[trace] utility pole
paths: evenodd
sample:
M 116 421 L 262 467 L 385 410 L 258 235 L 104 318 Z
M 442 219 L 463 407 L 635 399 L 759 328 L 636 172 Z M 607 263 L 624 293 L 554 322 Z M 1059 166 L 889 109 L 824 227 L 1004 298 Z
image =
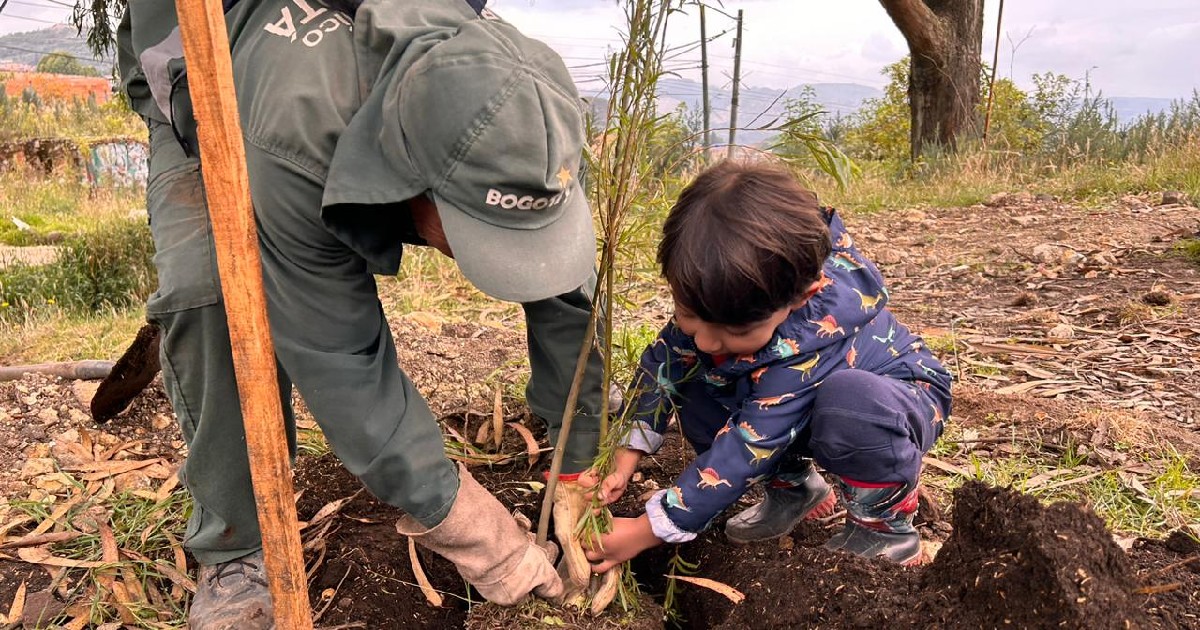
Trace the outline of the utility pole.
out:
M 999 39 L 1001 34 L 1002 20 L 1004 5 L 1004 0 L 1000 0 L 997 21 L 996 40 L 993 59 L 992 70 L 989 84 L 988 99 L 982 138 L 984 145 L 987 143 L 990 126 L 994 96 L 999 50 Z
M 707 40 L 705 16 L 705 7 L 702 3 L 699 8 L 701 41 L 702 99 L 703 123 L 703 144 L 705 151 L 705 160 L 708 156 L 708 151 L 711 146 L 710 108 L 708 74 Z
M 735 41 L 735 51 L 733 80 L 729 134 L 729 141 L 727 149 L 727 160 L 733 157 L 736 135 L 740 78 L 740 69 L 742 41 L 743 10 L 739 8 L 737 18 L 737 33 Z

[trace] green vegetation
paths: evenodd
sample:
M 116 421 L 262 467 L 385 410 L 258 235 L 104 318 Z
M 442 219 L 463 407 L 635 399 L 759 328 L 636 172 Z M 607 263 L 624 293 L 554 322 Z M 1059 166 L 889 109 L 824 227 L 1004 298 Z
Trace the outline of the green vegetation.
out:
M 162 496 L 146 491 L 113 493 L 109 496 L 85 493 L 83 482 L 70 478 L 77 498 L 65 514 L 54 514 L 62 532 L 76 537 L 50 547 L 53 555 L 83 564 L 80 568 L 65 569 L 55 582 L 74 583 L 79 588 L 107 595 L 90 597 L 91 609 L 84 611 L 94 625 L 123 621 L 135 627 L 185 628 L 186 587 L 191 585 L 178 540 L 191 510 L 191 499 L 185 490 L 177 489 Z M 49 519 L 56 504 L 39 501 L 10 501 L 8 506 L 40 523 Z M 106 596 L 115 589 L 122 594 L 118 597 Z M 86 574 L 86 579 L 78 580 L 80 574 Z
M 88 139 L 97 138 L 122 137 L 146 138 L 145 124 L 118 98 L 103 104 L 97 104 L 93 98 L 64 100 L 40 98 L 34 91 L 28 89 L 19 97 L 6 97 L 3 88 L 4 74 L 0 72 L 0 142 L 55 137 L 66 137 L 85 145 Z
M 94 77 L 99 77 L 100 73 L 91 66 L 83 64 L 72 54 L 65 51 L 54 51 L 43 56 L 37 64 L 35 70 L 41 73 L 45 73 Z
M 837 143 L 861 170 L 861 176 L 845 191 L 816 174 L 809 178 L 823 198 L 834 204 L 867 211 L 922 205 L 969 205 L 983 201 L 994 192 L 1031 189 L 1074 201 L 1098 202 L 1131 192 L 1181 190 L 1195 198 L 1200 190 L 1200 93 L 1173 104 L 1169 111 L 1146 115 L 1123 125 L 1104 96 L 1093 91 L 1089 82 L 1051 73 L 1033 76 L 1034 89 L 1027 93 L 1005 78 L 997 81 L 988 139 L 964 143 L 958 154 L 928 155 L 916 164 L 909 162 L 908 60 L 904 58 L 883 70 L 889 81 L 881 98 L 868 100 L 862 109 L 850 116 L 833 118 L 819 116 L 819 108 L 805 95 L 786 104 L 790 121 Z M 982 102 L 988 101 L 986 80 Z
M 34 310 L 55 306 L 70 313 L 82 314 L 124 309 L 142 304 L 156 285 L 152 261 L 153 245 L 148 228 L 144 223 L 128 220 L 101 224 L 94 228 L 71 235 L 61 245 L 59 258 L 54 264 L 36 266 L 20 264 L 13 265 L 0 272 L 0 318 L 7 319 L 22 317 Z

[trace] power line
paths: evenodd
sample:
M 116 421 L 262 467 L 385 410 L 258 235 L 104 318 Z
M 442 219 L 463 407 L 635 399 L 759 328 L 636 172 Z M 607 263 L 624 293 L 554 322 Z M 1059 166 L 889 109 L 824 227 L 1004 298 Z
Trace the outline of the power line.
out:
M 60 2 L 55 2 L 53 6 L 50 4 L 44 4 L 36 2 L 32 2 L 25 0 L 9 0 L 9 3 L 16 5 L 21 5 L 39 8 L 56 8 L 54 5 L 56 5 L 64 7 L 73 8 L 73 5 Z M 54 0 L 46 0 L 50 2 Z
M 0 44 L 0 48 L 35 54 L 62 56 L 69 56 L 74 57 L 76 56 L 68 52 L 60 51 L 49 51 L 32 49 L 4 44 Z
M 13 18 L 42 23 L 54 25 L 64 24 L 63 22 L 59 22 L 51 21 L 33 17 L 10 14 L 5 14 L 4 17 Z

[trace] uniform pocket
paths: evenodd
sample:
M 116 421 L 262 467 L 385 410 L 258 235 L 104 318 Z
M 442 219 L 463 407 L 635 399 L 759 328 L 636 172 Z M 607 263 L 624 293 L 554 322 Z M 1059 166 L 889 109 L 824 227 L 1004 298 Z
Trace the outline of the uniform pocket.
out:
M 156 250 L 154 261 L 158 275 L 158 290 L 148 298 L 147 313 L 152 316 L 217 304 L 221 298 L 212 233 L 198 161 L 189 160 L 165 169 L 153 177 L 146 190 L 151 230 Z

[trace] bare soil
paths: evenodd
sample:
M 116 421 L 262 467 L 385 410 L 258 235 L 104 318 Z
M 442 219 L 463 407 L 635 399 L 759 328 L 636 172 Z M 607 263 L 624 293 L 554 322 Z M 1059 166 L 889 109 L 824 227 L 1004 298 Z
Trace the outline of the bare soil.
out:
M 1011 457 L 1073 447 L 1095 470 L 1137 466 L 1139 446 L 1168 442 L 1200 469 L 1200 367 L 1200 268 L 1172 253 L 1173 242 L 1200 231 L 1200 213 L 1195 208 L 1151 206 L 1148 197 L 1129 197 L 1097 210 L 1011 196 L 986 207 L 927 209 L 846 218 L 851 231 L 891 281 L 893 310 L 935 346 L 959 379 L 952 422 L 974 437 L 937 459 L 945 466 L 963 466 L 972 458 Z M 1181 531 L 1164 540 L 1137 539 L 1124 551 L 1087 506 L 1045 506 L 1011 491 L 970 484 L 953 496 L 934 492 L 942 514 L 927 509 L 920 529 L 937 557 L 926 567 L 904 569 L 827 552 L 820 547 L 841 523 L 806 523 L 782 540 L 740 547 L 727 542 L 718 525 L 679 552 L 700 567 L 698 575 L 726 583 L 747 595 L 737 607 L 708 589 L 684 585 L 679 610 L 685 628 L 852 627 L 887 624 L 958 628 L 1029 627 L 1093 628 L 1126 627 L 1200 628 L 1200 545 Z M 320 532 L 307 531 L 310 594 L 319 627 L 518 628 L 530 618 L 487 612 L 447 562 L 418 548 L 424 571 L 446 602 L 433 609 L 416 586 L 406 540 L 394 533 L 399 512 L 362 492 L 344 505 Z M 82 444 L 115 460 L 160 458 L 168 475 L 186 454 L 160 384 L 156 381 L 125 413 L 99 427 L 87 416 L 88 393 L 56 379 L 34 376 L 0 386 L 0 496 L 10 501 L 66 496 L 57 470 L 70 468 Z M 451 323 L 416 315 L 392 321 L 401 363 L 447 426 L 470 440 L 491 417 L 495 387 L 505 390 L 504 420 L 523 422 L 545 446 L 541 428 L 509 396 L 523 379 L 524 336 L 512 327 Z M 301 520 L 312 519 L 322 507 L 362 490 L 332 455 L 299 458 L 296 479 Z M 523 455 L 498 466 L 475 466 L 474 473 L 506 504 L 536 521 L 543 460 L 531 469 Z M 646 494 L 671 482 L 691 453 L 674 435 L 660 454 L 644 460 L 639 477 L 615 512 L 634 516 Z M 32 595 L 50 585 L 50 573 L 0 550 L 0 611 L 5 611 L 23 581 Z M 671 549 L 664 547 L 643 555 L 633 566 L 647 596 L 661 602 Z M 152 467 L 112 482 L 153 492 L 168 480 Z M 612 627 L 613 619 L 560 618 L 565 627 Z M 525 442 L 509 430 L 499 451 L 522 453 Z M 16 513 L 0 504 L 0 527 L 13 524 Z M 33 524 L 15 524 L 3 536 L 29 532 Z M 301 424 L 312 426 L 301 405 Z M 662 617 L 651 604 L 646 617 Z

